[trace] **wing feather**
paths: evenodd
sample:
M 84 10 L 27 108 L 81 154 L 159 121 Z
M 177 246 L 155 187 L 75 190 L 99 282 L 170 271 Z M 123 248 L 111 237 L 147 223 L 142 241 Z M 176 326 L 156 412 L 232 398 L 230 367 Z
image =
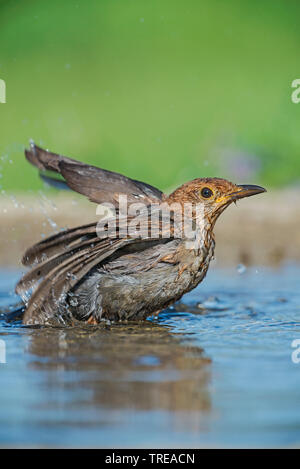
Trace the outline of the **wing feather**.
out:
M 114 244 L 109 243 L 105 243 L 105 247 L 101 243 L 93 248 L 90 247 L 82 250 L 78 253 L 71 255 L 48 272 L 31 296 L 26 308 L 23 320 L 23 324 L 45 324 L 50 319 L 63 313 L 60 309 L 64 307 L 66 295 L 91 269 L 97 265 L 104 259 L 114 253 L 127 240 L 116 240 Z
M 28 266 L 39 263 L 48 258 L 58 255 L 69 247 L 71 243 L 80 242 L 83 238 L 96 236 L 96 224 L 94 221 L 93 223 L 62 231 L 34 245 L 27 250 L 23 256 L 22 261 L 23 265 Z
M 142 201 L 148 204 L 162 200 L 163 194 L 160 190 L 150 185 L 140 181 L 134 180 L 118 173 L 98 168 L 64 156 L 44 150 L 31 142 L 30 150 L 25 150 L 25 155 L 28 161 L 39 169 L 41 177 L 45 179 L 48 183 L 52 181 L 53 185 L 66 185 L 73 190 L 88 197 L 92 201 L 100 204 L 106 202 L 113 203 L 117 208 L 118 204 L 118 196 L 121 194 L 126 195 L 129 203 Z M 63 181 L 57 178 L 57 173 L 63 177 Z

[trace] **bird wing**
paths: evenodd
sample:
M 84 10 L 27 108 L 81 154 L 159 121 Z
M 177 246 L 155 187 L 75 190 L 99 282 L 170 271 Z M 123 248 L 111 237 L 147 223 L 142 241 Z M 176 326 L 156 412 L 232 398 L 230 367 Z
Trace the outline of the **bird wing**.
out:
M 106 226 L 102 226 L 100 232 L 96 222 L 61 232 L 42 241 L 29 248 L 25 253 L 22 260 L 24 265 L 31 266 L 31 270 L 23 276 L 16 287 L 16 293 L 20 295 L 26 304 L 26 309 L 23 320 L 23 324 L 46 324 L 50 318 L 63 317 L 65 300 L 69 292 L 86 276 L 90 273 L 93 268 L 109 261 L 109 257 L 114 254 L 115 258 L 121 258 L 124 253 L 142 251 L 155 243 L 163 244 L 169 240 L 173 239 L 172 230 L 165 233 L 162 227 L 164 218 L 160 217 L 155 221 L 151 218 L 151 214 L 146 211 L 139 220 L 137 231 L 133 229 L 130 234 L 124 237 L 118 237 L 118 230 L 124 231 L 135 217 L 116 218 L 117 234 L 112 232 L 113 228 L 109 226 L 108 221 Z M 134 270 L 146 270 L 165 256 L 167 252 L 163 251 L 151 258 L 137 261 Z M 145 232 L 144 228 L 148 229 L 154 226 L 160 238 L 151 239 L 151 233 L 146 239 L 139 234 Z
M 100 204 L 106 202 L 111 203 L 118 207 L 119 195 L 126 195 L 129 203 L 136 202 L 144 202 L 148 204 L 162 200 L 163 194 L 160 190 L 143 182 L 131 179 L 121 174 L 98 168 L 64 156 L 47 151 L 39 147 L 32 142 L 29 150 L 25 150 L 25 155 L 28 161 L 39 169 L 41 178 L 55 186 L 69 188 L 88 197 L 90 201 L 95 202 Z
M 101 238 L 97 237 L 96 223 L 70 230 L 51 237 L 29 249 L 25 254 L 23 260 L 28 265 L 32 264 L 32 269 L 26 273 L 16 286 L 16 291 L 24 300 L 27 304 L 23 320 L 23 324 L 44 324 L 49 319 L 58 315 L 69 291 L 88 274 L 90 270 L 128 242 L 128 239 L 119 239 Z M 27 302 L 28 291 L 32 291 L 30 298 Z

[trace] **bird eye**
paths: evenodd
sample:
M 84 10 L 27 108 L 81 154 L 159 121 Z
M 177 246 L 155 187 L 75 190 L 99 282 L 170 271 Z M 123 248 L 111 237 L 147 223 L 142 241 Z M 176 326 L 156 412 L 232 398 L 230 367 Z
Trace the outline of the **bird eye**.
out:
M 210 198 L 213 194 L 213 192 L 210 188 L 206 187 L 204 187 L 201 191 L 201 193 L 202 197 L 206 198 Z

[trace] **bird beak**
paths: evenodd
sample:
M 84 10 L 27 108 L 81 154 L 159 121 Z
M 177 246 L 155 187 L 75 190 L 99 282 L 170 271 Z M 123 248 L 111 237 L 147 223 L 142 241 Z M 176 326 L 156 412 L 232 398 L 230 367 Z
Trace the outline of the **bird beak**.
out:
M 232 200 L 236 200 L 255 195 L 261 193 L 266 192 L 266 189 L 260 186 L 254 185 L 238 185 L 238 190 L 233 192 L 234 193 L 229 194 L 229 196 Z
M 261 193 L 266 192 L 266 189 L 262 187 L 255 185 L 238 185 L 236 191 L 230 193 L 220 197 L 216 202 L 222 205 L 226 205 L 231 202 L 235 202 L 240 199 Z

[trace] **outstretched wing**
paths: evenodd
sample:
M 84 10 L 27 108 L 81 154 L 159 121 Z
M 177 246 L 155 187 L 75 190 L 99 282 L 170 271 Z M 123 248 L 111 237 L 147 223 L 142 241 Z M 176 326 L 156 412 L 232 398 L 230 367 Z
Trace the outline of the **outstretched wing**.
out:
M 130 203 L 139 201 L 148 204 L 162 200 L 163 194 L 160 190 L 143 182 L 131 179 L 121 174 L 98 168 L 45 150 L 39 147 L 32 142 L 29 150 L 25 150 L 25 154 L 28 161 L 39 169 L 41 177 L 48 182 L 58 187 L 65 185 L 75 191 L 88 197 L 92 202 L 101 203 L 108 202 L 118 206 L 119 196 L 122 194 L 127 196 L 127 201 Z

